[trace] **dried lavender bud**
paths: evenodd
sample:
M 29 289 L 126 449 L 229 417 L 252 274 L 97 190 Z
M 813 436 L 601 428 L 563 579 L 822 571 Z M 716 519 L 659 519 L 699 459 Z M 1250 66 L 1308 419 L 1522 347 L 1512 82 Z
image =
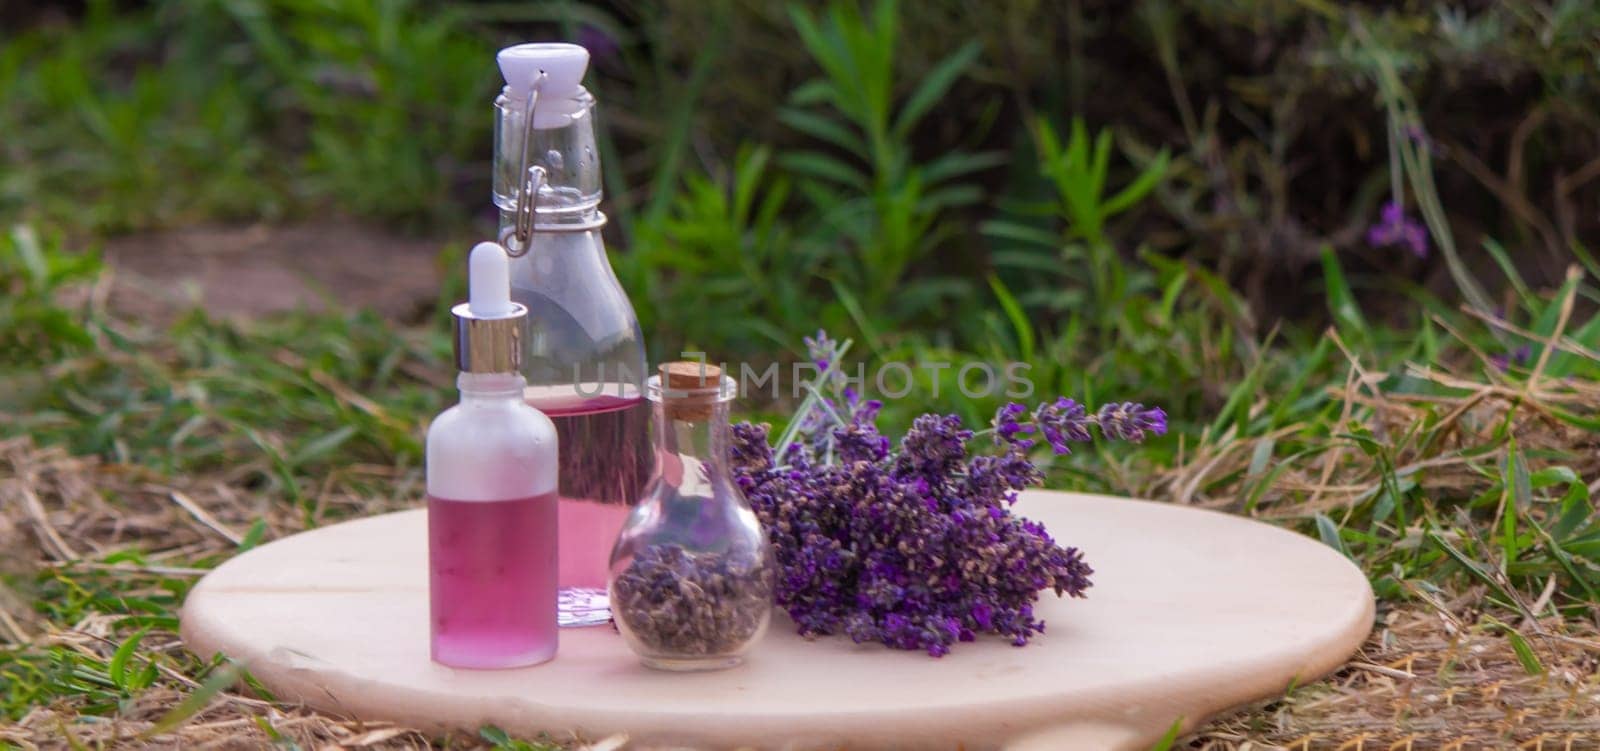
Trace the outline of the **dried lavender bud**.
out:
M 1134 442 L 1142 441 L 1147 434 L 1164 435 L 1167 429 L 1167 421 L 1165 411 L 1158 407 L 1147 408 L 1140 404 L 1129 402 L 1104 404 L 1098 412 L 1096 419 L 1103 434 L 1109 438 Z
M 1019 437 L 1034 432 L 1034 426 L 1021 423 L 1019 419 L 1027 413 L 1025 405 L 1015 402 L 1007 404 L 997 411 L 991 425 L 994 435 L 994 443 L 999 444 L 1004 443 L 1021 445 L 1024 449 L 1033 446 L 1033 440 Z
M 1052 403 L 1043 403 L 1034 411 L 1034 421 L 1056 454 L 1070 454 L 1070 444 L 1074 442 L 1085 442 L 1092 439 L 1087 426 L 1091 421 L 1084 406 L 1071 398 L 1061 397 Z
M 679 545 L 659 544 L 644 548 L 614 580 L 611 587 L 613 617 L 650 657 L 673 659 L 737 654 L 762 632 L 773 604 L 772 570 L 759 552 L 689 553 Z
M 824 330 L 818 330 L 816 337 L 803 337 L 803 343 L 807 346 L 808 356 L 819 370 L 826 370 L 834 359 L 839 346 L 838 342 L 831 339 Z

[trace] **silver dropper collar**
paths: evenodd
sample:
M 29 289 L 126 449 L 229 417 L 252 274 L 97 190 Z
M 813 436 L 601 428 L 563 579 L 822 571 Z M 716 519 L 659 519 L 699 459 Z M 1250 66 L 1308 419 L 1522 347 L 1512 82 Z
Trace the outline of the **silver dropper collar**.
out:
M 469 303 L 461 303 L 452 308 L 455 329 L 454 348 L 457 370 L 467 373 L 520 373 L 527 316 L 527 309 L 523 304 L 513 302 L 509 313 L 501 316 L 487 317 L 472 313 Z

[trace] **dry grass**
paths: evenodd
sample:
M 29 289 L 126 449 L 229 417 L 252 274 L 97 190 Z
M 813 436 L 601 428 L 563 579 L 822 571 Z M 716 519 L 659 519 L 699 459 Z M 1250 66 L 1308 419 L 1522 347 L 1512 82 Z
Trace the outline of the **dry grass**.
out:
M 1326 389 L 1340 410 L 1332 425 L 1291 424 L 1248 437 L 1233 431 L 1205 438 L 1178 466 L 1150 475 L 1155 495 L 1293 524 L 1321 515 L 1370 538 L 1356 558 L 1376 581 L 1386 573 L 1394 591 L 1380 603 L 1380 623 L 1359 653 L 1330 679 L 1214 722 L 1187 740 L 1192 748 L 1387 749 L 1600 749 L 1600 614 L 1573 579 L 1596 570 L 1583 556 L 1569 556 L 1571 568 L 1550 564 L 1556 545 L 1548 536 L 1530 549 L 1510 550 L 1495 535 L 1505 529 L 1549 529 L 1557 512 L 1553 497 L 1531 493 L 1517 481 L 1552 466 L 1571 471 L 1569 490 L 1585 497 L 1600 492 L 1600 434 L 1581 421 L 1600 412 L 1600 382 L 1542 376 L 1548 355 L 1514 378 L 1497 370 L 1480 351 L 1470 379 L 1437 367 L 1407 365 L 1403 373 L 1415 383 L 1405 392 L 1387 389 L 1392 374 L 1369 370 L 1339 342 L 1349 364 L 1344 384 Z M 1415 483 L 1407 493 L 1418 501 L 1409 520 L 1374 519 L 1375 499 L 1403 479 Z M 1419 556 L 1432 535 L 1472 550 L 1472 560 Z M 1551 350 L 1594 358 L 1593 351 L 1553 335 Z M 1257 462 L 1262 454 L 1289 457 L 1273 465 L 1270 477 Z M 1251 412 L 1268 412 L 1275 404 L 1264 397 Z M 1360 430 L 1371 440 L 1365 444 L 1350 437 Z
M 1390 611 L 1352 661 L 1327 680 L 1292 692 L 1288 696 L 1215 721 L 1191 739 L 1191 747 L 1213 749 L 1282 748 L 1297 749 L 1365 749 L 1600 748 L 1600 684 L 1596 677 L 1597 633 L 1592 626 L 1547 620 L 1548 635 L 1532 642 L 1545 670 L 1530 675 L 1499 628 L 1484 625 L 1470 604 L 1477 592 L 1453 602 L 1459 612 L 1450 612 L 1451 605 Z
M 144 469 L 70 455 L 58 447 L 40 448 L 24 437 L 0 443 L 0 546 L 10 552 L 5 563 L 18 581 L 47 580 L 53 572 L 103 581 L 122 598 L 164 596 L 163 582 L 192 582 L 207 571 L 187 562 L 221 560 L 234 553 L 255 520 L 264 520 L 267 540 L 303 529 L 304 516 L 284 503 L 261 503 L 224 476 L 173 484 Z M 24 748 L 133 747 L 161 748 L 254 749 L 289 740 L 306 749 L 366 748 L 391 749 L 431 748 L 437 739 L 392 724 L 349 721 L 268 701 L 246 684 L 216 694 L 203 707 L 171 728 L 174 710 L 203 686 L 204 665 L 186 652 L 173 629 L 157 627 L 144 634 L 135 658 L 154 664 L 158 678 L 101 721 L 83 711 L 95 697 L 81 694 L 37 706 L 12 726 L 0 728 L 0 739 Z M 6 646 L 41 655 L 60 650 L 82 658 L 81 665 L 109 665 L 129 629 L 117 627 L 128 613 L 89 612 L 70 624 L 58 623 L 29 606 L 40 593 L 0 589 L 0 629 Z M 349 512 L 377 513 L 399 505 L 384 499 L 357 500 L 339 493 L 335 482 L 332 497 Z M 120 550 L 143 550 L 140 561 L 100 562 Z M 455 748 L 480 745 L 472 737 L 453 739 Z M 371 467 L 351 470 L 369 475 L 381 471 Z
M 1204 438 L 1173 466 L 1153 472 L 1141 489 L 1150 497 L 1251 513 L 1262 518 L 1288 520 L 1362 505 L 1386 472 L 1400 477 L 1426 473 L 1428 488 L 1441 498 L 1464 498 L 1485 488 L 1481 466 L 1503 459 L 1514 445 L 1524 455 L 1561 458 L 1564 464 L 1589 481 L 1591 494 L 1600 495 L 1600 432 L 1573 425 L 1561 416 L 1600 414 L 1600 383 L 1573 379 L 1520 383 L 1499 375 L 1480 352 L 1476 372 L 1490 374 L 1490 383 L 1408 363 L 1401 374 L 1371 370 L 1347 351 L 1348 374 L 1341 385 L 1327 387 L 1326 395 L 1343 407 L 1334 425 L 1294 423 L 1256 435 L 1241 435 L 1236 427 Z M 1392 449 L 1389 467 L 1350 441 L 1332 440 L 1322 432 L 1354 423 Z M 1265 484 L 1260 469 L 1251 466 L 1259 452 L 1276 450 L 1297 440 L 1308 444 L 1311 453 L 1283 463 Z M 1394 393 L 1380 385 L 1399 374 L 1435 386 L 1448 393 Z M 1277 405 L 1269 391 L 1251 407 L 1252 416 L 1268 412 Z

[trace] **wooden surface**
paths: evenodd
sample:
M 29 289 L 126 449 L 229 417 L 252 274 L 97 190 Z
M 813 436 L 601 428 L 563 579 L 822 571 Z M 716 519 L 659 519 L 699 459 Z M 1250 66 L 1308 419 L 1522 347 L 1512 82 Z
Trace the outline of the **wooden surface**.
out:
M 515 734 L 594 739 L 627 732 L 630 748 L 892 749 L 1144 749 L 1181 717 L 1187 728 L 1226 708 L 1282 693 L 1338 667 L 1364 639 L 1372 624 L 1374 599 L 1362 573 L 1319 541 L 1239 517 L 1143 501 L 1037 491 L 1019 500 L 1018 512 L 1043 522 L 1057 540 L 1081 547 L 1096 572 L 1087 601 L 1045 597 L 1038 608 L 1049 630 L 1022 649 L 994 637 L 960 645 L 942 659 L 834 638 L 808 642 L 794 635 L 792 622 L 781 616 L 742 667 L 712 674 L 667 674 L 642 668 L 609 626 L 563 630 L 558 658 L 544 665 L 511 671 L 455 671 L 429 662 L 424 513 L 410 511 L 330 526 L 264 545 L 220 566 L 193 589 L 181 615 L 181 631 L 191 649 L 206 657 L 218 651 L 243 662 L 278 699 L 360 718 L 391 720 L 427 729 L 501 727 Z

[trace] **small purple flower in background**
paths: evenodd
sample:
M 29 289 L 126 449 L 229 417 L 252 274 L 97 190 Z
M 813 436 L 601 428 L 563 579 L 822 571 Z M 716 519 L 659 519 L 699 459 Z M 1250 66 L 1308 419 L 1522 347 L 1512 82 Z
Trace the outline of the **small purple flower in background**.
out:
M 588 50 L 592 59 L 600 63 L 608 63 L 616 58 L 620 49 L 620 45 L 616 39 L 604 29 L 590 24 L 584 24 L 578 29 L 576 43 Z
M 1490 361 L 1499 371 L 1504 372 L 1508 371 L 1512 365 L 1525 366 L 1529 363 L 1532 357 L 1531 345 L 1524 344 L 1513 351 L 1507 351 L 1491 356 Z
M 1114 439 L 1135 442 L 1142 441 L 1147 434 L 1164 435 L 1167 429 L 1167 418 L 1164 410 L 1158 407 L 1148 408 L 1141 404 L 1130 402 L 1103 404 L 1095 417 L 1103 435 Z
M 1418 122 L 1404 126 L 1403 131 L 1405 138 L 1420 149 L 1430 154 L 1436 154 L 1441 153 L 1438 145 Z
M 1429 244 L 1427 231 L 1421 223 L 1414 219 L 1406 216 L 1402 205 L 1395 200 L 1384 203 L 1379 221 L 1368 228 L 1366 237 L 1368 244 L 1376 248 L 1401 245 L 1410 250 L 1412 254 L 1420 258 L 1426 258 L 1429 251 Z

